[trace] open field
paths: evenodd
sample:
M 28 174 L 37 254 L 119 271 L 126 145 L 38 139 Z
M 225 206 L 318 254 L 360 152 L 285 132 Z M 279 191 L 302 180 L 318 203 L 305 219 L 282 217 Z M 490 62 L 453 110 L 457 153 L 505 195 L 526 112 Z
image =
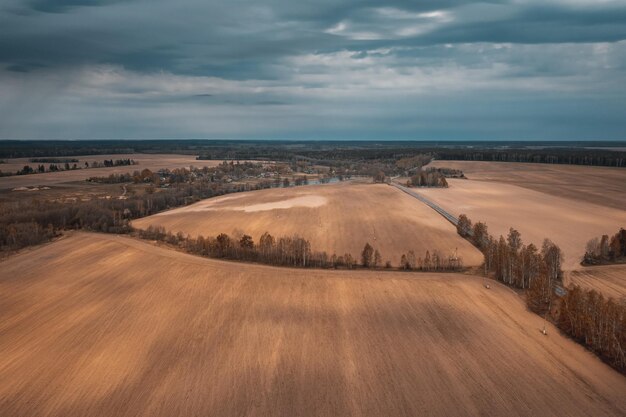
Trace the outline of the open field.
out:
M 482 221 L 487 223 L 490 233 L 497 238 L 501 234 L 506 236 L 510 227 L 514 227 L 520 232 L 525 243 L 533 243 L 540 247 L 544 238 L 549 238 L 562 248 L 565 256 L 564 270 L 578 269 L 580 260 L 585 250 L 586 243 L 589 239 L 606 234 L 614 234 L 619 228 L 626 225 L 626 211 L 597 205 L 582 201 L 578 201 L 499 182 L 470 180 L 449 179 L 450 189 L 420 189 L 419 192 L 454 215 L 466 214 L 473 222 Z
M 626 379 L 549 325 L 547 338 L 539 332 L 543 320 L 526 310 L 519 296 L 497 283 L 485 291 L 480 278 L 466 275 L 362 271 L 296 270 L 202 259 L 124 237 L 80 233 L 20 254 L 0 262 L 0 416 L 96 416 L 283 415 L 287 416 L 476 415 L 575 416 L 624 415 L 626 411 Z
M 605 167 L 545 164 L 468 161 L 441 161 L 433 161 L 429 166 L 454 168 L 462 170 L 469 179 L 485 181 L 493 181 L 517 185 L 526 188 L 547 193 L 551 195 L 559 196 L 624 210 L 626 206 L 626 169 Z
M 604 296 L 613 297 L 617 299 L 626 298 L 626 265 L 608 265 L 604 266 L 582 267 L 579 270 L 571 271 L 566 274 L 566 285 L 570 283 L 579 285 L 583 287 L 596 290 L 602 293 Z
M 311 186 L 249 192 L 205 200 L 192 205 L 133 221 L 135 227 L 146 228 L 150 225 L 161 226 L 174 233 L 180 231 L 193 235 L 213 236 L 223 232 L 230 234 L 247 233 L 257 240 L 266 231 L 275 236 L 290 236 L 297 234 L 309 240 L 313 249 L 339 255 L 349 253 L 358 258 L 366 242 L 379 249 L 383 260 L 398 266 L 402 254 L 413 249 L 419 258 L 428 250 L 438 250 L 444 257 L 453 254 L 456 248 L 465 265 L 480 265 L 483 255 L 468 242 L 458 236 L 454 227 L 435 212 L 415 199 L 388 185 L 346 182 L 331 185 Z
M 90 164 L 95 161 L 101 162 L 107 159 L 133 159 L 139 164 L 128 166 L 93 168 L 56 172 L 5 177 L 0 177 L 0 190 L 21 187 L 49 186 L 76 181 L 81 181 L 93 176 L 107 176 L 111 174 L 120 174 L 148 168 L 153 171 L 166 168 L 170 169 L 188 167 L 192 165 L 199 167 L 206 166 L 214 166 L 222 162 L 208 160 L 198 161 L 191 155 L 159 154 L 116 154 L 112 155 L 71 156 L 67 158 L 74 158 L 80 161 L 77 165 L 84 165 L 87 160 Z M 14 172 L 20 169 L 25 165 L 36 166 L 39 164 L 28 162 L 28 158 L 8 159 L 5 164 L 0 164 L 0 170 L 8 172 Z M 47 167 L 50 163 L 43 163 Z

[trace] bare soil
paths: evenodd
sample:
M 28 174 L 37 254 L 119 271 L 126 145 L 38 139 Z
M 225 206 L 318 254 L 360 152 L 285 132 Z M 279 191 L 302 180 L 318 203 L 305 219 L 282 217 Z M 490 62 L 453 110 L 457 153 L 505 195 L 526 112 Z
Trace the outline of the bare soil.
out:
M 469 179 L 485 181 L 492 181 L 511 184 L 557 196 L 623 210 L 626 208 L 626 168 L 546 164 L 471 161 L 435 161 L 430 164 L 436 167 L 448 167 L 462 170 Z
M 514 416 L 623 416 L 626 412 L 626 379 L 549 325 L 547 337 L 540 334 L 541 318 L 527 311 L 518 295 L 495 282 L 486 291 L 480 278 L 466 275 L 362 271 L 296 270 L 202 259 L 123 237 L 79 233 L 71 237 L 10 258 L 0 263 L 0 416 L 38 416 L 330 416 L 501 415 Z
M 190 235 L 214 236 L 222 232 L 234 235 L 249 234 L 257 241 L 265 231 L 275 236 L 286 236 L 299 235 L 311 241 L 312 249 L 341 255 L 347 252 L 358 258 L 367 241 L 381 252 L 383 262 L 388 260 L 398 266 L 401 255 L 413 249 L 417 257 L 423 257 L 426 251 L 438 250 L 443 256 L 450 256 L 457 250 L 465 265 L 473 266 L 482 264 L 482 254 L 467 241 L 459 237 L 454 226 L 421 202 L 393 187 L 382 184 L 363 184 L 346 182 L 335 184 L 264 190 L 210 199 L 191 205 L 133 221 L 134 227 L 162 226 L 174 233 L 181 231 Z
M 607 297 L 612 297 L 618 299 L 626 298 L 626 265 L 610 265 L 581 267 L 581 269 L 573 271 L 566 275 L 566 285 L 570 283 L 579 285 L 589 289 L 594 289 L 600 292 Z
M 626 211 L 598 205 L 582 200 L 578 201 L 568 198 L 558 197 L 556 192 L 549 194 L 501 182 L 455 179 L 449 179 L 450 188 L 444 189 L 420 189 L 419 192 L 456 216 L 466 214 L 473 222 L 482 221 L 487 223 L 490 233 L 496 237 L 507 234 L 511 226 L 521 233 L 524 243 L 533 243 L 540 248 L 544 238 L 549 238 L 561 247 L 565 255 L 564 270 L 580 269 L 579 263 L 584 253 L 587 241 L 603 234 L 613 234 L 626 225 Z

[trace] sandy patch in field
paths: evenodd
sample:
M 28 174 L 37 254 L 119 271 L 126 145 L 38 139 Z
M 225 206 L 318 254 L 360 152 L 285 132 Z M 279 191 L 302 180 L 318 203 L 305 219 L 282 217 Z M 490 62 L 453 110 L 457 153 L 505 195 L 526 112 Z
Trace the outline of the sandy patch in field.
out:
M 288 209 L 298 207 L 315 208 L 327 204 L 327 198 L 317 195 L 306 195 L 288 199 L 265 203 L 253 204 L 245 206 L 236 206 L 224 207 L 221 203 L 234 199 L 233 197 L 220 198 L 218 201 L 207 200 L 205 204 L 199 204 L 185 211 L 189 213 L 195 213 L 209 211 L 223 210 L 242 211 L 247 213 L 273 210 Z M 160 215 L 167 215 L 167 212 L 165 212 Z M 246 196 L 235 196 L 239 198 Z
M 467 416 L 623 416 L 626 412 L 626 379 L 548 324 L 548 337 L 541 335 L 542 318 L 527 311 L 520 297 L 497 282 L 487 292 L 481 278 L 468 275 L 362 271 L 296 270 L 202 259 L 127 238 L 101 234 L 78 234 L 0 262 L 0 415 L 13 417 L 174 416 Z
M 327 200 L 325 197 L 316 195 L 310 195 L 306 196 L 302 196 L 276 202 L 255 204 L 248 206 L 242 206 L 233 208 L 233 210 L 237 210 L 247 212 L 255 212 L 282 209 L 288 209 L 298 207 L 316 208 L 321 206 L 327 204 Z

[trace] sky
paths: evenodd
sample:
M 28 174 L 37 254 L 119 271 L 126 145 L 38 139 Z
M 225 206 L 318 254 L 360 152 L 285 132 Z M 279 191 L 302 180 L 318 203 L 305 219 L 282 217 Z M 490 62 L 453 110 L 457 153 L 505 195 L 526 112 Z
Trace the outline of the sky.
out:
M 1 0 L 0 5 L 0 139 L 149 139 L 168 138 L 390 140 L 626 140 L 626 0 L 519 0 L 497 1 L 427 0 L 421 1 L 319 0 L 313 1 L 279 0 Z

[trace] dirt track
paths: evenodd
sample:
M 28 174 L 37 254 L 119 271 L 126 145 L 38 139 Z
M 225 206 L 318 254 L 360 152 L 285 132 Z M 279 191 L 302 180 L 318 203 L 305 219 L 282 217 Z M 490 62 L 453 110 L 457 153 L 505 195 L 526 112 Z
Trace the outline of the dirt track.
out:
M 482 261 L 482 254 L 468 242 L 457 235 L 455 227 L 430 208 L 414 198 L 391 186 L 380 184 L 358 184 L 347 182 L 338 184 L 265 190 L 236 194 L 205 200 L 195 204 L 134 221 L 133 226 L 146 229 L 149 225 L 162 226 L 174 233 L 180 231 L 194 235 L 214 236 L 222 232 L 232 234 L 247 233 L 257 241 L 266 230 L 275 236 L 290 236 L 297 234 L 311 241 L 312 248 L 342 255 L 347 252 L 358 258 L 366 241 L 381 251 L 383 261 L 389 260 L 395 265 L 399 265 L 401 254 L 413 249 L 418 257 L 424 256 L 426 250 L 438 250 L 444 257 L 453 254 L 456 248 L 466 266 L 479 265 Z
M 421 274 L 345 271 L 293 270 L 207 260 L 164 249 L 127 238 L 108 235 L 79 234 L 13 257 L 0 263 L 0 416 L 219 416 L 263 415 L 305 416 L 462 415 L 591 416 L 626 414 L 626 379 L 549 326 L 549 337 L 540 335 L 541 319 L 526 311 L 518 295 L 497 284 L 485 291 L 480 278 L 454 274 Z

